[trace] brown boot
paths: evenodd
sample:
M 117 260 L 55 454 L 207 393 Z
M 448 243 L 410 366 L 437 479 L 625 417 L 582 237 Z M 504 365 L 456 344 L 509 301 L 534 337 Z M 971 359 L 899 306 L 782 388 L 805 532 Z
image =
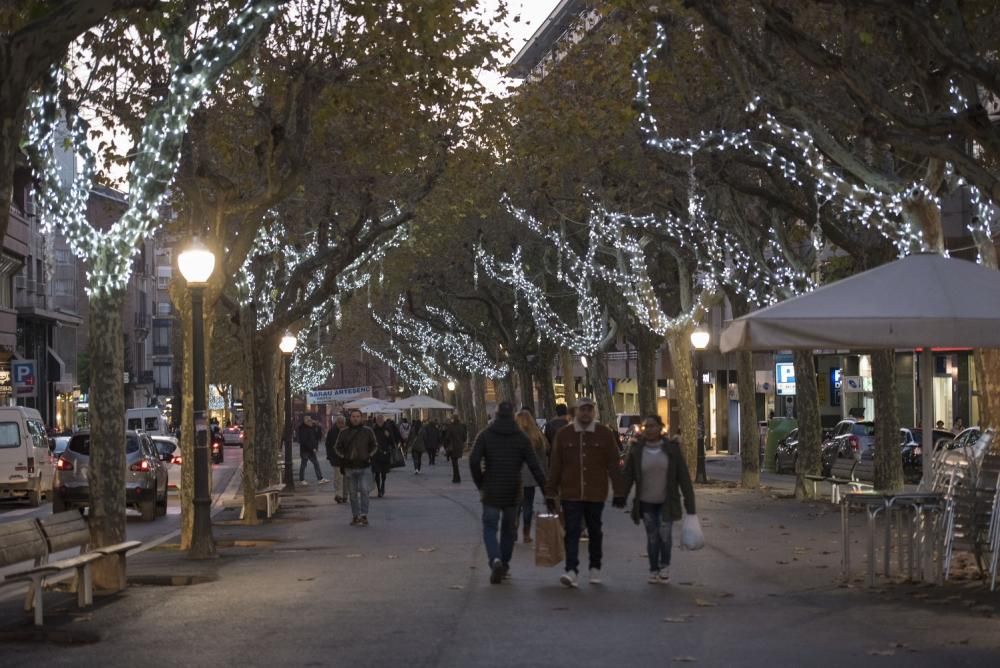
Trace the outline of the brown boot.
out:
M 530 530 L 526 528 L 523 534 L 523 541 L 525 544 L 529 544 L 533 542 L 532 537 L 531 539 Z

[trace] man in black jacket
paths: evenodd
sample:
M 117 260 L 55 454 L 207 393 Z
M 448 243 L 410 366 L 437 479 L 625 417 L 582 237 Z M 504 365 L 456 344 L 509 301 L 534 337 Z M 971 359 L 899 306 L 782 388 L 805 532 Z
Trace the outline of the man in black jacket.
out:
M 346 418 L 342 415 L 337 415 L 332 426 L 327 433 L 325 443 L 326 457 L 332 467 L 333 473 L 335 499 L 336 503 L 342 503 L 346 502 L 345 479 L 340 460 L 335 451 L 335 446 L 339 433 L 346 428 Z
M 364 424 L 361 410 L 353 409 L 350 413 L 350 426 L 339 434 L 334 448 L 344 467 L 347 492 L 351 505 L 353 518 L 350 525 L 368 527 L 368 514 L 371 479 L 370 467 L 378 446 L 373 430 Z
M 506 401 L 499 404 L 494 421 L 477 436 L 470 458 L 471 475 L 481 495 L 484 540 L 491 571 L 490 582 L 498 585 L 508 573 L 516 535 L 516 522 L 519 496 L 522 492 L 522 468 L 526 463 L 539 486 L 544 488 L 545 477 L 528 438 L 519 428 L 514 419 L 513 405 Z M 498 527 L 500 536 L 498 545 Z
M 556 404 L 556 417 L 546 423 L 543 432 L 549 445 L 549 450 L 551 450 L 551 446 L 555 441 L 555 437 L 558 431 L 569 424 L 569 420 L 567 416 L 568 412 L 567 406 L 563 403 Z
M 300 447 L 300 484 L 304 486 L 307 484 L 304 478 L 308 462 L 312 462 L 318 483 L 323 484 L 330 481 L 323 477 L 317 457 L 317 451 L 322 435 L 322 428 L 312 420 L 311 416 L 305 415 L 298 429 L 298 440 Z

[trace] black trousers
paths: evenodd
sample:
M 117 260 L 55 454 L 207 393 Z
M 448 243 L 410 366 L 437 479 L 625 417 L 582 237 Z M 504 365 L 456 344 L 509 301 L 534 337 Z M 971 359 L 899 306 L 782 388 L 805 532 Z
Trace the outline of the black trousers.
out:
M 428 460 L 430 465 L 435 465 L 437 453 L 437 448 L 429 448 L 428 451 Z
M 420 471 L 422 466 L 423 452 L 415 451 L 411 451 L 415 471 Z
M 459 460 L 456 456 L 451 456 L 451 460 L 453 472 L 453 483 L 460 483 L 461 479 L 459 467 Z
M 379 497 L 380 496 L 384 496 L 385 492 L 385 487 L 387 478 L 387 474 L 385 471 L 375 470 L 374 473 L 374 480 Z

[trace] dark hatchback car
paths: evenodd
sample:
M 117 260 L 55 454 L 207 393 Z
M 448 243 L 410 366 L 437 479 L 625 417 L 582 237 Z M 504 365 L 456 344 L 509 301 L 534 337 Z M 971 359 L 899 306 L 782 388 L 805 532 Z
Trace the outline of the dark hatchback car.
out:
M 922 429 L 916 428 L 901 430 L 908 433 L 902 446 L 902 457 L 904 477 L 908 482 L 919 482 L 923 472 L 923 462 Z M 980 436 L 976 427 L 963 431 L 961 441 L 950 431 L 937 429 L 933 429 L 933 441 L 935 450 L 945 447 L 953 449 L 956 443 L 963 444 L 967 442 L 971 445 Z
M 780 474 L 786 471 L 795 472 L 798 456 L 798 447 L 799 443 L 798 434 L 798 429 L 793 429 L 785 438 L 778 441 L 775 454 L 775 472 Z

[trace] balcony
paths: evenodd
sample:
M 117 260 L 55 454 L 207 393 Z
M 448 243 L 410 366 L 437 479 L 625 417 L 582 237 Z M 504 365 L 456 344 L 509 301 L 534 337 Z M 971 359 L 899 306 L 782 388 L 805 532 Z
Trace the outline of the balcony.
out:
M 134 313 L 134 326 L 136 330 L 147 333 L 150 331 L 152 324 L 152 318 L 150 314 L 143 312 Z

